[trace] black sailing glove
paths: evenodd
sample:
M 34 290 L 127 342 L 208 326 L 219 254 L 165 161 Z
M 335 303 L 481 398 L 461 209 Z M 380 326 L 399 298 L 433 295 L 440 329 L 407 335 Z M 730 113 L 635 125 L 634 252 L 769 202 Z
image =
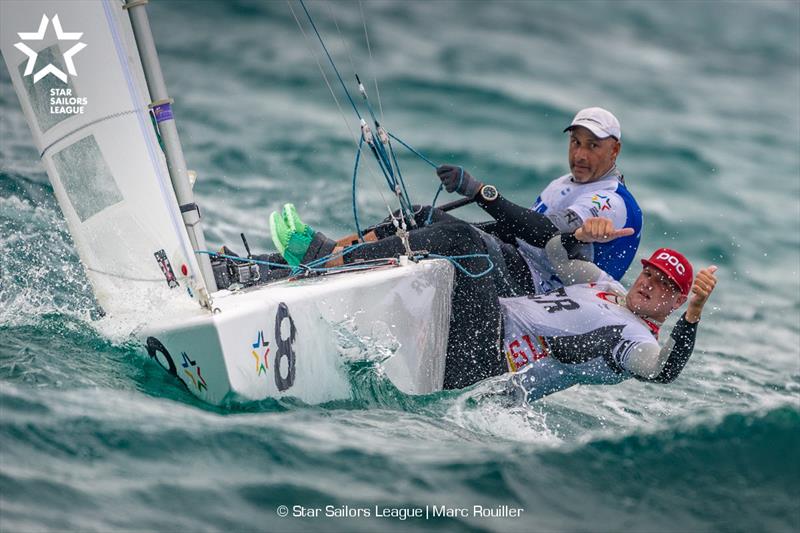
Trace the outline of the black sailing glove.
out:
M 468 172 L 464 171 L 462 167 L 449 165 L 440 165 L 436 170 L 438 176 L 442 182 L 447 192 L 451 193 L 456 192 L 470 199 L 476 196 L 483 184 L 472 177 Z

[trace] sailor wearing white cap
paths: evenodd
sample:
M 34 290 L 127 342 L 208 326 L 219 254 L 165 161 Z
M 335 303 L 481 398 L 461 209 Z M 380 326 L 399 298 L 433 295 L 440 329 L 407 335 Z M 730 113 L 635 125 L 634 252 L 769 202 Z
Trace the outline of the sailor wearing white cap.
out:
M 571 257 L 592 262 L 617 280 L 622 278 L 632 261 L 638 248 L 642 226 L 642 213 L 634 198 L 624 185 L 623 177 L 615 163 L 620 150 L 621 129 L 618 119 L 606 109 L 594 107 L 581 110 L 564 131 L 569 131 L 568 159 L 571 172 L 551 182 L 537 199 L 532 209 L 546 216 L 546 227 L 538 233 L 562 234 Z M 481 229 L 498 237 L 504 242 L 513 243 L 530 271 L 534 293 L 544 293 L 563 285 L 540 246 L 517 236 L 510 236 L 507 230 L 510 225 L 523 226 L 530 211 L 503 198 L 495 187 L 473 177 L 460 166 L 443 165 L 437 168 L 437 173 L 448 192 L 455 192 L 471 198 L 494 218 L 497 223 L 481 224 Z M 606 243 L 580 243 L 567 237 L 590 218 L 599 216 L 610 219 L 616 228 L 633 228 L 634 234 Z
M 568 161 L 571 172 L 551 182 L 536 200 L 533 209 L 554 219 L 568 220 L 576 217 L 582 222 L 593 216 L 601 216 L 611 219 L 616 227 L 631 227 L 636 231 L 633 235 L 607 243 L 596 243 L 573 250 L 573 255 L 593 262 L 617 280 L 623 276 L 634 258 L 639 244 L 642 226 L 642 213 L 635 199 L 625 185 L 623 176 L 615 164 L 621 148 L 621 128 L 618 119 L 608 110 L 598 107 L 590 107 L 579 111 L 564 131 L 569 133 Z M 541 272 L 546 269 L 539 249 L 521 244 L 520 251 L 528 262 L 536 265 L 532 270 Z M 544 290 L 552 289 L 558 284 L 544 274 L 538 282 Z

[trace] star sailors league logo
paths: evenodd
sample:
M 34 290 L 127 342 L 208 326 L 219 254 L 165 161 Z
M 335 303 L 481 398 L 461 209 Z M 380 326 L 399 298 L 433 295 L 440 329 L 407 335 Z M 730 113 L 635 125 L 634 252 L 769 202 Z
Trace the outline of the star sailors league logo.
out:
M 60 68 L 50 63 L 40 69 L 34 73 L 38 56 L 37 52 L 32 49 L 24 42 L 18 42 L 14 46 L 25 54 L 28 58 L 23 76 L 33 75 L 33 83 L 36 83 L 49 73 L 67 84 L 68 77 Z M 43 14 L 38 30 L 34 32 L 18 32 L 19 37 L 24 41 L 43 41 L 49 22 L 52 22 L 58 41 L 77 41 L 83 36 L 83 32 L 64 32 L 61 25 L 58 15 L 54 15 L 52 19 Z M 88 45 L 78 42 L 63 53 L 63 59 L 69 75 L 77 76 L 73 58 L 80 51 Z

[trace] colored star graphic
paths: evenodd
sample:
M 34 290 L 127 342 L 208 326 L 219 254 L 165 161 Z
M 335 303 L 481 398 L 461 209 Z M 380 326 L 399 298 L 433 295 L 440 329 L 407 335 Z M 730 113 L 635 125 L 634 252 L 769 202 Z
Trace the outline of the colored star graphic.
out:
M 259 331 L 256 341 L 252 345 L 253 349 L 250 354 L 255 358 L 257 375 L 265 373 L 267 368 L 269 368 L 267 358 L 270 350 L 269 346 L 269 341 L 264 340 L 263 331 Z M 267 347 L 263 354 L 263 363 L 255 349 Z
M 182 366 L 186 375 L 190 378 L 193 383 L 198 390 L 207 389 L 207 385 L 201 374 L 200 367 L 196 363 L 196 361 L 189 358 L 186 352 L 182 352 L 183 361 Z M 196 377 L 190 372 L 189 367 L 195 367 Z
M 599 195 L 594 195 L 592 198 L 592 203 L 596 205 L 601 211 L 606 210 L 610 210 L 610 201 L 607 196 Z
M 38 30 L 34 32 L 18 32 L 19 37 L 24 41 L 43 41 L 50 19 L 43 14 Z M 76 41 L 82 37 L 83 32 L 64 32 L 57 14 L 51 19 L 58 41 Z M 64 62 L 70 75 L 77 76 L 73 58 L 80 51 L 87 46 L 85 43 L 79 42 L 63 53 Z M 48 64 L 33 75 L 33 82 L 35 83 L 48 74 L 52 74 L 66 84 L 68 75 L 53 64 Z M 33 73 L 38 53 L 22 42 L 13 45 L 29 57 L 23 75 L 28 76 Z

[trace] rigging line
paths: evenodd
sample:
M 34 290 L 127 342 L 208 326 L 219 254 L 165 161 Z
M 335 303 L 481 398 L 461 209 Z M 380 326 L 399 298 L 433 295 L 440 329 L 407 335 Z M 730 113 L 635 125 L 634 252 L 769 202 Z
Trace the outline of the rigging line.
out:
M 429 159 L 412 147 L 396 136 L 389 132 L 386 133 L 393 139 L 397 141 L 410 151 L 434 168 L 438 168 L 438 165 Z
M 352 71 L 355 75 L 357 83 L 362 87 L 357 71 L 351 49 L 347 41 L 345 40 L 334 11 L 332 2 L 327 2 L 328 10 L 337 30 L 342 46 L 346 50 Z M 393 182 L 395 173 L 385 149 L 382 144 L 376 143 L 373 149 L 373 155 L 380 157 L 379 164 L 383 173 L 388 181 L 391 175 Z M 379 124 L 366 93 L 362 93 L 369 112 L 377 128 Z M 361 238 L 360 226 L 355 205 L 355 190 L 353 190 L 354 213 L 357 232 Z M 412 205 L 404 184 L 401 180 L 402 189 L 408 206 Z M 399 167 L 389 144 L 389 149 L 392 155 L 397 174 L 401 176 Z M 354 172 L 357 173 L 358 163 L 361 152 L 359 148 L 356 160 L 356 168 Z M 375 79 L 376 87 L 380 106 L 380 100 L 377 85 L 377 79 Z M 394 186 L 389 186 L 396 194 L 396 181 Z M 363 133 L 362 138 L 359 144 L 360 148 L 363 144 Z M 383 111 L 381 106 L 381 117 L 383 120 Z M 362 7 L 362 20 L 364 20 L 363 11 Z M 355 187 L 355 173 L 353 187 Z M 369 49 L 369 42 L 367 38 L 367 44 Z
M 445 259 L 449 261 L 457 268 L 470 278 L 479 278 L 490 273 L 493 270 L 495 266 L 489 254 L 473 254 L 453 256 L 449 256 L 430 253 L 426 258 Z M 485 259 L 488 265 L 486 269 L 478 273 L 472 273 L 459 263 L 459 260 L 468 259 L 472 258 L 481 258 Z M 424 260 L 426 256 L 417 256 Z
M 444 188 L 444 184 L 440 184 L 435 194 L 432 202 L 430 208 L 429 213 L 425 221 L 424 225 L 427 226 L 431 224 L 435 206 L 437 201 L 438 197 Z
M 396 185 L 395 172 L 385 148 L 381 143 L 375 143 L 374 147 L 371 146 L 374 155 L 379 158 L 379 165 L 386 179 L 394 182 L 393 187 L 390 182 L 390 187 L 396 194 Z M 328 10 L 337 30 L 341 42 L 343 47 L 347 53 L 351 68 L 360 87 L 363 87 L 359 78 L 350 46 L 344 38 L 334 11 L 332 2 L 327 2 Z M 401 183 L 407 204 L 412 205 L 401 176 L 399 167 L 392 151 L 392 156 L 397 173 L 401 178 Z M 365 92 L 362 93 L 369 112 L 377 128 L 379 124 L 376 116 Z M 361 235 L 358 218 L 356 213 L 355 218 L 356 228 L 360 237 Z M 361 153 L 359 149 L 356 165 L 356 171 L 357 173 L 358 158 Z M 363 144 L 363 133 L 362 139 L 359 143 L 360 148 Z M 383 120 L 383 112 L 381 106 L 381 116 Z M 362 7 L 362 20 L 364 20 L 363 11 Z M 369 49 L 369 41 L 367 37 L 367 44 Z M 377 79 L 375 79 L 377 93 Z M 372 60 L 371 49 L 370 51 L 370 57 Z M 389 148 L 391 153 L 391 144 Z M 374 70 L 371 65 L 371 70 Z
M 367 244 L 368 243 L 363 242 L 348 246 L 337 252 L 333 252 L 328 255 L 314 260 L 310 262 L 303 265 L 301 265 L 309 269 L 317 267 L 337 258 L 343 257 L 349 254 L 355 250 Z
M 346 117 L 339 101 L 334 92 L 317 54 L 314 50 L 309 38 L 302 26 L 299 19 L 293 9 L 290 0 L 287 0 L 287 4 L 303 36 L 310 51 L 315 59 L 321 74 L 336 104 L 342 118 L 350 134 L 353 139 L 354 143 L 358 144 L 357 138 Z
M 292 269 L 291 265 L 253 259 L 245 257 L 233 256 L 216 252 L 199 250 L 194 253 L 199 254 L 208 255 L 212 257 L 219 257 L 237 262 L 248 262 L 260 265 L 263 265 L 274 268 Z
M 305 12 L 310 23 L 315 32 L 322 47 L 339 80 L 342 87 L 359 119 L 362 118 L 338 70 L 316 26 L 307 8 L 306 8 L 304 0 L 299 0 L 301 6 Z
M 328 59 L 334 70 L 340 83 L 356 113 L 359 119 L 363 122 L 363 119 L 358 111 L 352 98 L 344 83 L 337 67 L 326 47 L 322 38 L 308 10 L 305 5 L 304 0 L 299 0 L 316 35 L 326 54 Z M 305 38 L 307 33 L 303 30 L 298 18 L 295 13 L 288 0 L 287 1 L 291 11 Z M 391 208 L 389 202 L 387 202 L 380 189 L 382 189 L 378 185 L 378 192 L 385 205 L 391 214 Z M 327 78 L 325 75 L 317 56 L 312 47 L 311 50 L 325 79 L 327 84 Z M 398 198 L 401 213 L 404 209 L 402 198 Z M 370 172 L 374 179 L 377 184 L 377 176 L 374 172 Z M 348 128 L 351 132 L 355 144 L 356 142 L 356 137 L 351 131 L 348 122 Z M 332 94 L 334 94 L 329 83 L 328 85 Z M 334 97 L 334 98 L 338 106 L 338 100 Z M 344 115 L 340 108 L 343 117 Z M 374 147 L 372 147 L 374 152 L 375 152 Z
M 343 46 L 348 54 L 350 64 L 353 72 L 356 72 L 356 69 L 353 57 L 349 46 L 346 40 L 345 40 L 338 24 L 338 21 L 334 13 L 333 6 L 332 8 L 333 2 L 327 2 L 327 3 L 331 17 L 333 20 Z
M 377 78 L 374 67 L 374 62 L 367 30 L 367 28 L 362 1 L 359 0 L 359 5 L 363 24 L 366 43 L 368 50 L 370 58 L 370 70 L 372 71 L 379 107 L 381 118 L 381 122 L 384 122 L 384 114 L 383 110 L 379 91 L 378 86 Z
M 398 180 L 402 188 L 402 191 L 405 196 L 407 202 L 410 206 L 413 205 L 408 194 L 406 186 L 404 182 L 396 156 L 390 141 L 388 143 L 389 151 L 397 171 L 398 176 Z
M 361 153 L 361 149 L 364 139 L 363 133 L 359 143 L 359 149 L 357 150 L 353 174 L 352 193 L 352 204 L 356 228 L 359 239 L 363 241 L 363 234 L 361 230 L 358 215 L 358 210 L 356 198 L 356 182 Z
M 328 88 L 336 104 L 340 114 L 352 138 L 354 143 L 358 148 L 360 153 L 362 149 L 355 134 L 348 121 L 327 77 L 317 54 L 311 44 L 311 40 L 303 28 L 295 12 L 292 7 L 290 0 L 287 0 L 287 4 L 306 42 L 307 47 L 316 61 L 319 69 Z M 389 201 L 384 197 L 381 186 L 376 173 L 371 167 L 367 167 L 369 175 L 371 176 L 381 199 L 385 206 L 391 210 Z
M 374 136 L 373 140 L 378 156 L 394 182 L 396 183 L 395 172 L 388 157 L 385 147 L 382 141 L 378 135 L 376 139 Z
M 413 209 L 413 205 L 404 182 L 403 177 L 388 134 L 378 121 L 370 102 L 364 86 L 356 72 L 356 80 L 359 86 L 359 91 L 365 102 L 370 115 L 376 127 L 376 131 L 377 141 L 374 141 L 374 146 L 373 151 L 379 159 L 379 163 L 383 163 L 382 168 L 385 176 L 387 169 L 391 179 L 390 187 L 400 200 L 401 209 L 404 208 L 403 200 L 410 216 Z M 416 225 L 412 217 L 410 221 L 412 227 Z
M 414 154 L 434 168 L 438 168 L 438 165 L 399 138 L 394 135 L 390 132 L 387 132 L 390 138 L 397 141 Z M 441 183 L 431 203 L 431 208 L 428 216 L 424 224 L 425 226 L 430 225 L 432 220 L 433 210 L 436 204 L 438 198 L 444 187 Z M 463 179 L 463 168 L 461 169 L 462 175 L 460 179 Z M 394 153 L 392 150 L 392 154 L 394 158 Z
M 345 39 L 339 25 L 332 6 L 332 2 L 327 2 L 328 10 L 337 30 L 341 42 L 343 47 L 347 53 L 351 68 L 355 76 L 357 82 L 361 87 L 361 82 L 359 78 L 352 53 L 348 43 Z M 383 164 L 381 166 L 386 176 L 386 169 L 393 178 L 394 172 L 385 150 L 382 146 L 376 143 L 376 147 L 378 151 L 377 156 L 379 155 Z M 364 92 L 363 96 L 370 114 L 377 127 L 379 124 L 368 99 Z

